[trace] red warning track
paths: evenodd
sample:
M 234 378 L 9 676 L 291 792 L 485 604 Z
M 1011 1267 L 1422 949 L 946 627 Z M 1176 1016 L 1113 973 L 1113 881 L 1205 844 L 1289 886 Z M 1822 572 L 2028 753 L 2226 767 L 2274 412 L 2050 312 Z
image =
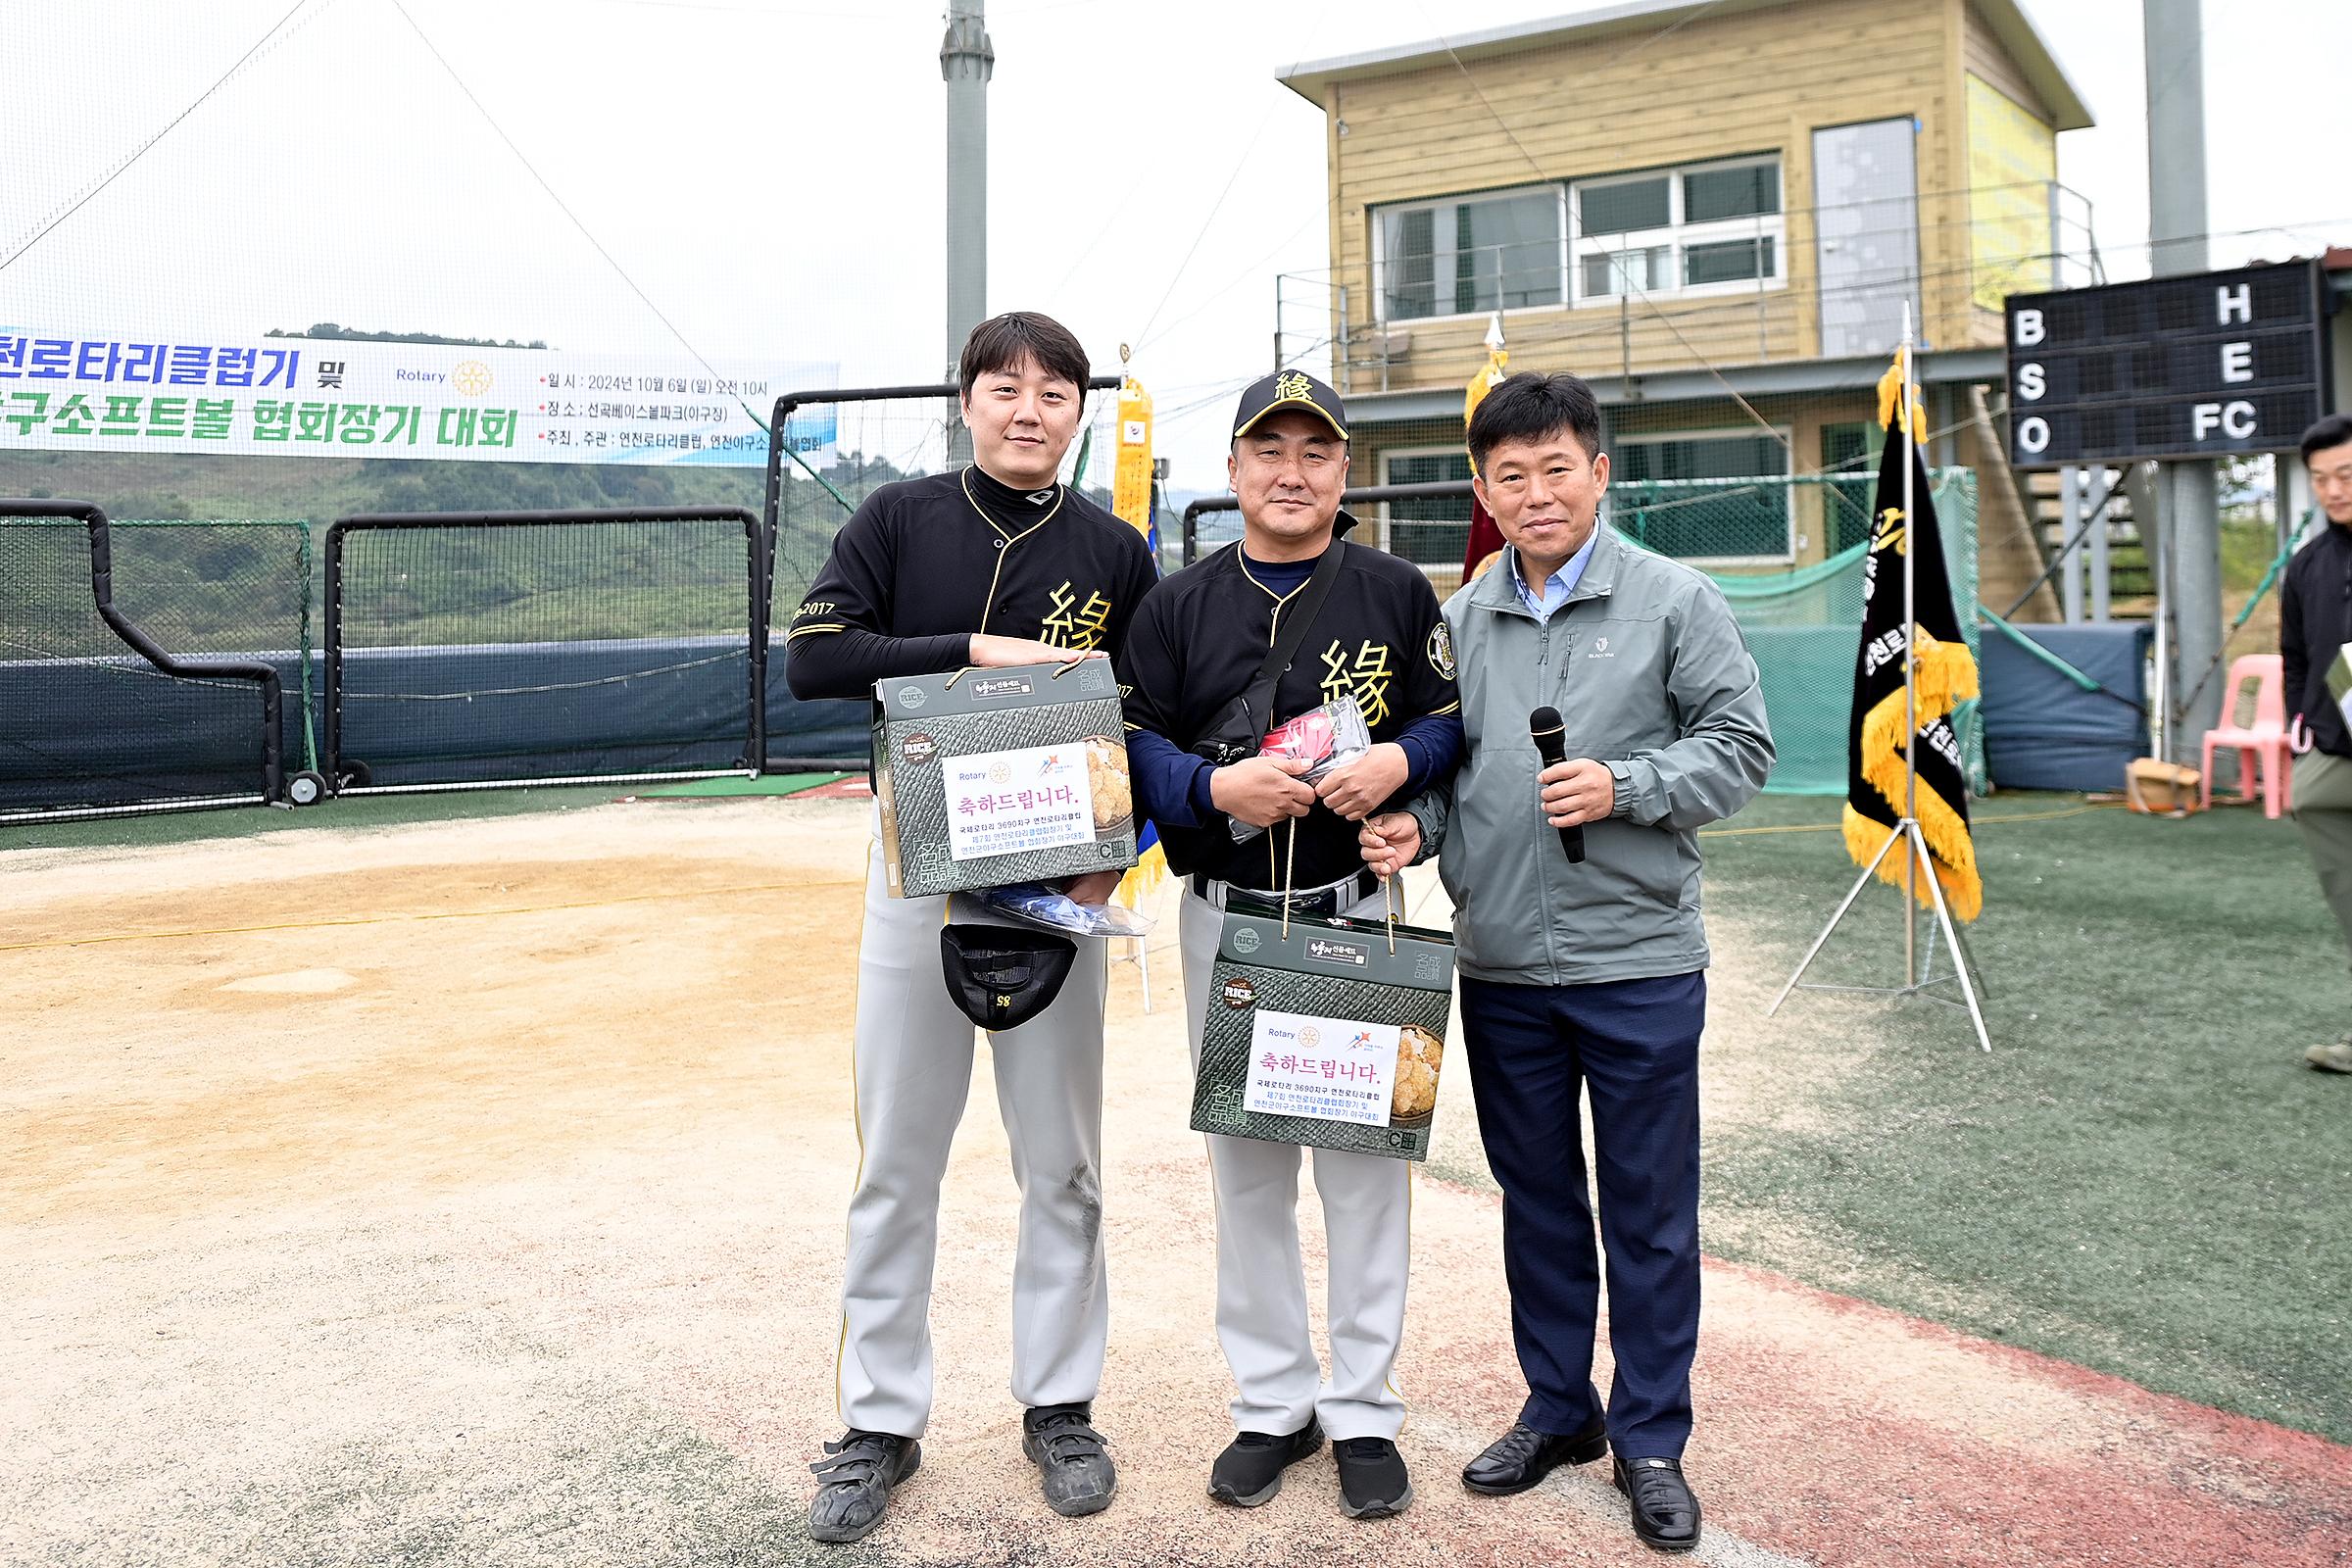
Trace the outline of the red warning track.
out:
M 2352 1561 L 2352 1450 L 2308 1435 L 2158 1395 L 2099 1373 L 1726 1263 L 1708 1265 L 1708 1320 L 1697 1376 L 1702 1430 L 1691 1460 L 1716 1481 L 1707 1494 L 1712 1523 L 1766 1550 L 1823 1564 L 2332 1564 Z
M 796 800 L 850 799 L 870 799 L 872 794 L 868 776 L 863 774 L 851 774 L 829 783 L 797 792 L 786 798 Z

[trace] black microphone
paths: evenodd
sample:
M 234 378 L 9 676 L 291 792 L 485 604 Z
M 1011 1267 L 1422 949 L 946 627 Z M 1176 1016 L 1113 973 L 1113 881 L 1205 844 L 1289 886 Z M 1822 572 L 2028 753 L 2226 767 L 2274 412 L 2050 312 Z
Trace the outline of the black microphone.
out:
M 1544 764 L 1547 767 L 1565 760 L 1564 722 L 1557 709 L 1547 706 L 1533 710 L 1530 720 L 1531 736 Z M 1584 833 L 1581 824 L 1558 827 L 1561 845 L 1570 863 L 1582 863 L 1585 858 Z

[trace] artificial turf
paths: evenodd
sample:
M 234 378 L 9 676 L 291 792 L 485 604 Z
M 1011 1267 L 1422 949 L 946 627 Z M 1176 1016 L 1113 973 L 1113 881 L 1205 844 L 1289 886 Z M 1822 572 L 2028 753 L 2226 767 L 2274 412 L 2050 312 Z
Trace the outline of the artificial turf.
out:
M 2341 1034 L 2352 1008 L 2344 947 L 2290 823 L 2237 808 L 2168 822 L 2111 809 L 2048 818 L 2076 803 L 2064 797 L 2006 795 L 1978 807 L 1986 907 L 1970 940 L 1992 987 L 1990 1055 L 1978 1051 L 1960 1013 L 1921 1001 L 1884 1004 L 1866 1015 L 1876 1048 L 1816 1084 L 1804 1115 L 1742 1125 L 1709 1141 L 1710 1250 L 2203 1402 L 2352 1443 L 2352 1079 L 2309 1070 L 2303 1047 Z M 1708 900 L 1759 928 L 1787 974 L 1854 877 L 1837 833 L 1730 833 L 1706 839 Z M 1900 972 L 1900 903 L 1890 891 L 1867 898 L 1809 979 L 1883 984 Z M 1764 798 L 1726 828 L 1834 822 L 1839 802 Z

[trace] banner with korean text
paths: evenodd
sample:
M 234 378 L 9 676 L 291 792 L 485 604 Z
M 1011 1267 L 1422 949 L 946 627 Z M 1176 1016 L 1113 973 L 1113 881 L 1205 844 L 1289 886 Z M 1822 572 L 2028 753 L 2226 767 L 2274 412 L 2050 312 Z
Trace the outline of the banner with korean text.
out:
M 549 350 L 271 336 L 225 343 L 217 338 L 78 334 L 0 327 L 0 449 L 650 465 L 762 466 L 767 443 L 762 415 L 782 388 L 830 384 L 839 377 L 835 365 L 785 361 L 700 362 L 645 356 L 599 356 Z M 834 413 L 818 406 L 787 432 L 794 448 L 812 468 L 834 461 Z

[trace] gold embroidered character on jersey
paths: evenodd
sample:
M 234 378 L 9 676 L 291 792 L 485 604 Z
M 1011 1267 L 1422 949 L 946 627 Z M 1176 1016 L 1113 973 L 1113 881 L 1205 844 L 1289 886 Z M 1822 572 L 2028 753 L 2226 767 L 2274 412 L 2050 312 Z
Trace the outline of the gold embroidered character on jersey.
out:
M 1071 582 L 1065 579 L 1064 583 L 1051 592 L 1053 612 L 1042 622 L 1041 640 L 1052 646 L 1077 651 L 1091 651 L 1099 648 L 1107 632 L 1107 616 L 1112 607 L 1111 602 L 1099 592 L 1094 592 L 1080 605 Z
M 1377 727 L 1392 712 L 1386 696 L 1392 677 L 1389 646 L 1362 641 L 1351 662 L 1336 638 L 1321 656 L 1326 671 L 1320 688 L 1327 703 L 1352 694 L 1368 727 Z

